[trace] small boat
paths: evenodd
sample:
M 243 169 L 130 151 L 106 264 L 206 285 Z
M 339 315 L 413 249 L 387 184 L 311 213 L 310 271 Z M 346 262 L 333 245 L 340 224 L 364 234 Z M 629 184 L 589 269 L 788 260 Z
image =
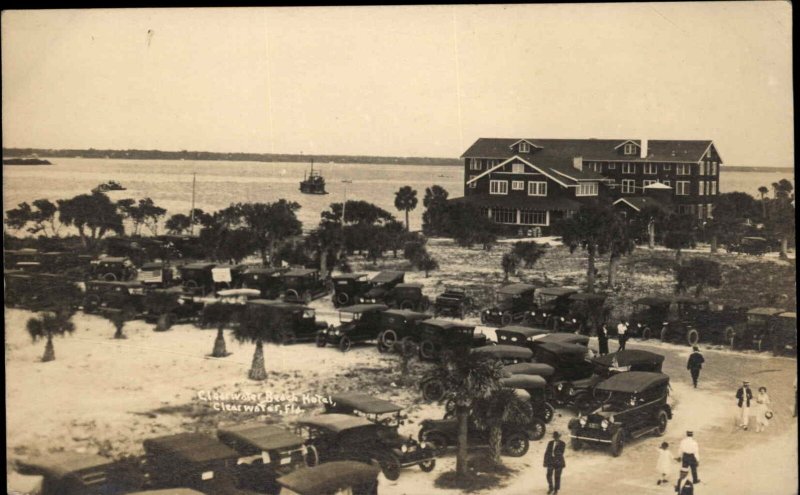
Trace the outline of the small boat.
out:
M 306 194 L 327 194 L 325 187 L 325 180 L 318 171 L 314 171 L 313 167 L 314 163 L 312 158 L 310 171 L 306 176 L 304 173 L 304 179 L 300 183 L 300 192 Z
M 27 156 L 21 157 L 3 158 L 3 165 L 51 165 L 52 163 L 45 159 L 41 159 L 35 154 Z
M 99 192 L 103 193 L 111 191 L 123 191 L 128 189 L 123 187 L 119 182 L 112 180 L 105 183 L 101 184 L 92 189 L 92 193 Z

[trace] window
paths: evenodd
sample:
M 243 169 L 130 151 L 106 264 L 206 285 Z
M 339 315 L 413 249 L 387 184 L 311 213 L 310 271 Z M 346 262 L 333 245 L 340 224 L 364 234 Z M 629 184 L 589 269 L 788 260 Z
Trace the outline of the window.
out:
M 622 166 L 622 173 L 625 174 L 634 174 L 635 172 L 635 163 L 623 163 Z
M 629 143 L 624 145 L 624 154 L 627 155 L 631 155 L 635 154 L 635 145 L 631 143 Z
M 670 186 L 671 188 L 671 181 L 669 180 L 665 180 L 661 181 L 661 183 L 667 186 Z
M 518 174 L 522 174 L 525 173 L 525 165 L 521 163 L 513 163 L 512 166 L 512 173 Z
M 516 181 L 512 181 L 512 190 L 524 190 L 524 186 L 525 182 L 520 180 L 520 181 L 514 180 Z
M 602 164 L 596 162 L 592 164 L 593 166 L 593 171 L 598 173 L 602 172 Z
M 688 215 L 693 214 L 693 205 L 678 205 L 677 210 L 678 214 L 683 215 Z
M 704 181 L 698 181 L 698 195 L 704 195 L 705 193 L 705 186 L 706 182 Z
M 490 194 L 508 194 L 508 181 L 502 180 L 490 180 Z
M 666 171 L 671 171 L 672 164 L 668 163 L 667 163 L 663 165 L 663 170 Z
M 705 206 L 704 204 L 701 204 L 697 205 L 697 218 L 702 220 L 705 216 Z
M 473 159 L 470 159 L 469 169 L 471 170 L 475 170 L 479 171 L 482 170 L 481 163 L 480 159 L 475 158 L 471 158 Z
M 597 196 L 598 192 L 598 182 L 583 182 L 579 183 L 576 191 L 576 196 Z
M 711 162 L 710 164 L 709 171 L 709 175 L 716 175 L 717 171 L 717 162 Z
M 523 141 L 519 143 L 519 152 L 524 153 L 528 153 L 530 150 L 530 148 L 528 143 Z
M 708 204 L 706 205 L 707 213 L 707 217 L 709 218 L 713 218 L 713 214 L 712 213 L 713 209 L 713 205 L 712 204 Z
M 645 187 L 654 183 L 656 183 L 659 181 L 655 180 L 643 180 L 643 187 Z
M 651 163 L 645 163 L 644 166 L 644 173 L 647 174 L 656 174 L 657 172 L 657 168 L 655 164 Z
M 635 180 L 622 180 L 622 193 L 634 193 L 635 191 Z
M 717 181 L 711 181 L 710 184 L 710 195 L 716 195 L 718 194 L 717 187 Z
M 515 224 L 517 216 L 517 210 L 509 208 L 493 208 L 491 214 L 492 212 L 492 218 L 495 222 L 500 223 L 506 223 Z
M 476 181 L 469 183 L 469 187 L 473 189 L 477 187 L 477 181 Z M 477 175 L 470 175 L 469 178 L 469 180 L 471 180 L 477 177 Z
M 676 184 L 676 195 L 689 195 L 689 188 L 690 182 L 688 181 L 677 181 Z
M 528 181 L 528 196 L 547 196 L 547 182 L 543 181 Z
M 548 225 L 547 211 L 521 210 L 520 217 L 520 223 L 526 225 Z
M 677 175 L 689 175 L 690 173 L 690 165 L 688 164 L 677 164 L 676 169 Z
M 616 163 L 609 163 L 608 165 L 608 169 L 611 170 L 615 170 L 616 168 Z
M 700 162 L 699 165 L 699 170 L 698 175 L 705 175 L 706 167 L 706 162 Z

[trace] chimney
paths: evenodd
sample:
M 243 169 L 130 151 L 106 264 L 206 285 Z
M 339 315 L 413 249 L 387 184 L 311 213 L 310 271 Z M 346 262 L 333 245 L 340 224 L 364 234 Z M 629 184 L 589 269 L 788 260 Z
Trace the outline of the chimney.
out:
M 583 170 L 583 161 L 582 156 L 578 156 L 573 158 L 573 165 L 576 170 L 581 171 Z
M 648 140 L 643 138 L 640 142 L 640 158 L 644 159 L 645 158 L 647 157 L 648 153 Z

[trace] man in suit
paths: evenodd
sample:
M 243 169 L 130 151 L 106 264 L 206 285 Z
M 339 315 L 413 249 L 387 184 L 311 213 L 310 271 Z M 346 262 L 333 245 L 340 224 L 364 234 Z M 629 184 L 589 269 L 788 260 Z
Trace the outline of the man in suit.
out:
M 748 430 L 749 421 L 751 400 L 753 399 L 753 395 L 749 385 L 749 381 L 744 380 L 742 386 L 737 390 L 736 397 L 738 404 L 740 420 L 739 426 L 745 430 Z
M 697 388 L 698 378 L 699 380 L 700 371 L 704 362 L 704 358 L 700 352 L 698 346 L 693 346 L 693 351 L 690 355 L 687 364 L 687 368 L 690 372 L 693 382 L 694 388 Z
M 694 495 L 693 487 L 693 483 L 688 477 L 688 469 L 682 468 L 680 471 L 680 476 L 678 481 L 675 487 L 675 493 L 679 495 Z
M 553 431 L 553 440 L 548 442 L 544 456 L 544 461 L 543 465 L 547 470 L 547 478 L 549 489 L 546 493 L 556 495 L 560 488 L 560 480 L 562 471 L 565 466 L 564 454 L 566 445 L 560 438 L 560 433 L 557 431 Z

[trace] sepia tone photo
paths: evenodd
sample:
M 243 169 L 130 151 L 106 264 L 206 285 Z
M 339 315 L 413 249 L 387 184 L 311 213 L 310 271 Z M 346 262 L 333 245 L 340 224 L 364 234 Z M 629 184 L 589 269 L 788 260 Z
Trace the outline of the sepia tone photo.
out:
M 788 1 L 239 8 L 6 10 L 2 12 L 3 224 L 7 493 L 15 495 L 530 495 L 789 495 L 798 493 L 797 352 L 792 6 Z

